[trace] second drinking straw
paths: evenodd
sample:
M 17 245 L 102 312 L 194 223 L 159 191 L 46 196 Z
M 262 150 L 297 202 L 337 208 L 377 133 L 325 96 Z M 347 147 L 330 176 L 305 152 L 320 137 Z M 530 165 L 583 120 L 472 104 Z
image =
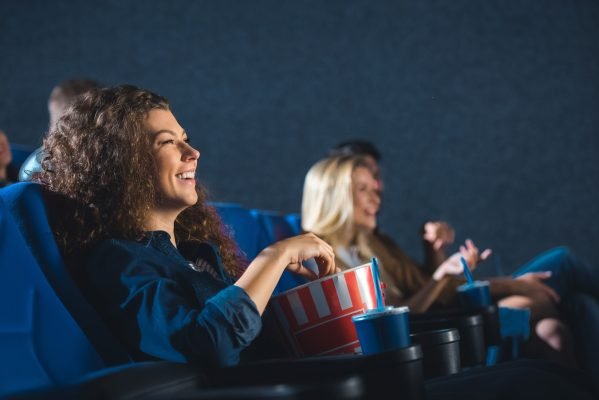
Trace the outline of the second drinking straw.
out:
M 376 297 L 377 303 L 377 309 L 381 310 L 384 309 L 384 305 L 382 292 L 380 278 L 379 268 L 377 258 L 373 257 L 371 260 L 373 278 Z
M 464 270 L 464 274 L 467 280 L 469 285 L 473 285 L 474 284 L 474 280 L 470 270 L 466 261 L 464 257 L 460 257 L 461 262 Z

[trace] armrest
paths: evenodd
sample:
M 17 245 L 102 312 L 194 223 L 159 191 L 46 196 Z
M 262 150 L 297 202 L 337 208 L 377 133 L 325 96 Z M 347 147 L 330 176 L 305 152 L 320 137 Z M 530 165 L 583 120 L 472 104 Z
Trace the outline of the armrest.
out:
M 481 314 L 460 314 L 456 315 L 428 316 L 421 317 L 410 316 L 410 329 L 412 333 L 443 329 L 457 329 L 459 333 L 460 339 L 459 343 L 461 363 L 463 367 L 467 367 L 483 365 L 486 359 L 487 347 L 485 342 L 484 321 Z
M 422 399 L 424 392 L 424 383 L 422 357 L 422 350 L 420 346 L 414 345 L 403 349 L 372 355 L 347 355 L 325 356 L 259 361 L 221 369 L 210 375 L 212 383 L 216 386 L 288 383 L 297 384 L 303 384 L 325 379 L 342 379 L 351 376 L 357 376 L 363 380 L 366 393 L 371 398 L 384 398 L 389 393 L 394 393 L 401 387 L 402 398 L 409 399 Z
M 90 375 L 70 385 L 57 388 L 45 388 L 9 396 L 11 400 L 89 399 L 98 400 L 181 400 L 189 399 L 206 400 L 217 400 L 238 399 L 242 400 L 275 399 L 307 399 L 318 398 L 359 399 L 364 397 L 364 386 L 361 379 L 355 376 L 348 376 L 341 379 L 325 379 L 299 384 L 266 384 L 253 382 L 253 384 L 214 387 L 208 380 L 208 375 L 202 370 L 191 365 L 164 361 L 157 361 L 131 364 L 106 369 Z
M 445 310 L 435 311 L 419 314 L 410 314 L 410 320 L 415 322 L 415 324 L 421 323 L 421 321 L 432 321 L 440 319 L 454 318 L 458 318 L 467 316 L 478 315 L 482 316 L 483 322 L 484 338 L 486 346 L 493 346 L 500 345 L 502 341 L 501 329 L 501 321 L 498 306 L 494 304 L 488 306 L 474 309 L 454 308 Z
M 424 382 L 422 364 L 422 349 L 417 345 L 395 351 L 372 355 L 346 355 L 324 356 L 295 359 L 279 359 L 251 362 L 232 367 L 203 370 L 188 364 L 160 361 L 129 364 L 103 370 L 86 376 L 79 381 L 65 387 L 47 388 L 11 396 L 15 400 L 80 399 L 181 399 L 248 399 L 333 398 L 348 399 L 359 398 L 366 393 L 370 397 L 380 397 L 401 387 L 402 399 L 424 399 Z
M 110 399 L 143 398 L 155 391 L 161 391 L 176 387 L 180 390 L 192 388 L 199 388 L 208 386 L 208 377 L 202 370 L 187 364 L 163 361 L 148 362 L 132 363 L 104 369 L 87 375 L 69 385 L 57 387 L 45 387 L 9 396 L 10 399 L 21 400 L 36 400 L 61 398 L 68 399 Z

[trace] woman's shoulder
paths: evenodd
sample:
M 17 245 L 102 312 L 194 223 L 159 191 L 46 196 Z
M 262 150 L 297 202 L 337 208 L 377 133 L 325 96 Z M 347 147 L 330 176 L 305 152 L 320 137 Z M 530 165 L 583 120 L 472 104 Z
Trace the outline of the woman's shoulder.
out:
M 121 255 L 143 252 L 147 252 L 147 246 L 144 242 L 138 241 L 115 238 L 108 238 L 99 242 L 94 246 L 92 248 L 90 252 L 90 256 L 102 255 L 103 256 L 113 256 L 116 254 L 123 254 Z
M 159 266 L 172 258 L 163 253 L 155 243 L 151 243 L 151 237 L 145 237 L 139 240 L 130 240 L 119 238 L 108 238 L 101 241 L 91 248 L 91 250 L 85 259 L 87 269 L 99 267 L 105 270 L 110 269 L 122 269 L 133 266 Z

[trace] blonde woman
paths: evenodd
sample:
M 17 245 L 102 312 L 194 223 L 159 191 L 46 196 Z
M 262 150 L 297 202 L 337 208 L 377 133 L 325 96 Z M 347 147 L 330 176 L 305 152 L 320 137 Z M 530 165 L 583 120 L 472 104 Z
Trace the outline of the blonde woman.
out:
M 362 156 L 338 156 L 324 159 L 315 164 L 308 173 L 305 179 L 302 207 L 302 228 L 306 231 L 314 233 L 329 243 L 335 250 L 337 268 L 345 269 L 368 262 L 373 256 L 377 256 L 381 267 L 381 278 L 385 285 L 385 297 L 387 304 L 406 305 L 415 313 L 427 311 L 435 302 L 446 304 L 452 301 L 458 281 L 450 277 L 462 275 L 463 269 L 459 260 L 460 255 L 464 256 L 472 268 L 489 254 L 488 249 L 480 255 L 476 246 L 469 240 L 461 247 L 460 252 L 453 255 L 443 262 L 434 272 L 432 276 L 428 276 L 389 238 L 381 234 L 373 235 L 377 225 L 377 215 L 380 205 L 379 185 L 373 174 L 371 163 Z
M 385 286 L 385 299 L 387 304 L 408 306 L 413 313 L 425 312 L 435 305 L 449 305 L 456 299 L 456 285 L 464 281 L 459 277 L 463 271 L 459 261 L 460 254 L 464 256 L 472 268 L 491 254 L 488 249 L 479 254 L 477 247 L 468 239 L 459 252 L 444 260 L 437 268 L 427 269 L 419 266 L 387 236 L 377 231 L 377 214 L 381 203 L 380 188 L 372 168 L 372 162 L 360 155 L 343 155 L 330 157 L 317 162 L 309 171 L 305 180 L 302 207 L 302 226 L 305 231 L 312 232 L 331 244 L 335 252 L 337 268 L 344 269 L 368 262 L 375 255 L 380 262 L 381 278 Z M 495 277 L 489 279 L 492 297 L 505 306 L 530 308 L 533 337 L 528 347 L 531 355 L 540 355 L 568 365 L 575 365 L 570 328 L 561 320 L 559 311 L 563 309 L 576 318 L 577 323 L 587 321 L 590 326 L 598 325 L 594 310 L 580 304 L 578 293 L 596 293 L 597 271 L 580 262 L 565 248 L 556 248 L 541 254 L 522 267 L 511 277 Z M 594 340 L 581 340 L 581 348 L 594 348 Z M 580 362 L 587 370 L 596 370 L 595 362 Z M 560 294 L 567 296 L 567 305 L 561 304 Z

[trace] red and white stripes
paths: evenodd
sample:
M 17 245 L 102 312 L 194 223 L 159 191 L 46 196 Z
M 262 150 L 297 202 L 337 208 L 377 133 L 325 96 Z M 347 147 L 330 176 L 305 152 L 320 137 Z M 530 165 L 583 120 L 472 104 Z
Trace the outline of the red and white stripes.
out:
M 297 355 L 316 355 L 350 353 L 360 352 L 359 344 L 351 316 L 376 307 L 376 297 L 370 264 L 365 264 L 345 271 L 311 282 L 275 296 L 273 300 L 275 313 L 290 345 Z

